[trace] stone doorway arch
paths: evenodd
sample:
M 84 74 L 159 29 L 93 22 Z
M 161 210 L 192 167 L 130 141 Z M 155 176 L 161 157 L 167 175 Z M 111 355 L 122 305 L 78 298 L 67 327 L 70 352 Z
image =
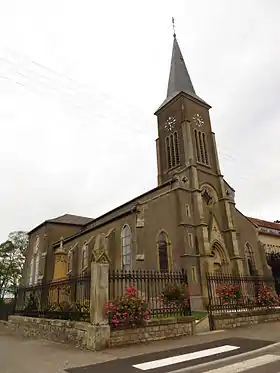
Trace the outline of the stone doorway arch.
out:
M 210 264 L 211 272 L 217 274 L 225 274 L 229 273 L 229 259 L 225 249 L 223 247 L 218 241 L 216 241 L 211 244 L 211 253 Z

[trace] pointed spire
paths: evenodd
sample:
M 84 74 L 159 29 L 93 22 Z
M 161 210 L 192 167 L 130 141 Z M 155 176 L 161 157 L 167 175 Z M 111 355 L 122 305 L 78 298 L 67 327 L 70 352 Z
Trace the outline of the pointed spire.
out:
M 170 71 L 169 78 L 167 93 L 167 97 L 165 98 L 171 97 L 174 93 L 178 92 L 183 91 L 192 95 L 196 95 L 194 88 L 183 58 L 176 36 L 174 31 L 174 37 L 172 54 Z
M 157 111 L 159 110 L 175 97 L 181 92 L 183 92 L 190 95 L 209 107 L 211 107 L 207 103 L 198 96 L 197 96 L 194 88 L 183 57 L 178 43 L 175 31 L 174 18 L 172 19 L 173 29 L 173 45 L 171 62 L 170 69 L 169 78 L 166 98 Z

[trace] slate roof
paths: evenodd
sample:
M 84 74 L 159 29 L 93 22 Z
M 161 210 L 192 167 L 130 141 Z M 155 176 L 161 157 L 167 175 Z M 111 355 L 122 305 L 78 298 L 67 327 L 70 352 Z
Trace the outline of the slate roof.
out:
M 55 218 L 46 220 L 37 226 L 32 229 L 32 230 L 28 232 L 30 234 L 45 224 L 49 223 L 58 224 L 66 224 L 80 226 L 84 226 L 93 221 L 95 219 L 71 214 L 65 214 Z
M 255 218 L 253 218 L 249 217 L 249 221 L 250 220 L 255 224 L 260 227 L 268 228 L 271 229 L 275 229 L 280 231 L 280 225 L 279 223 L 271 222 Z
M 157 110 L 159 110 L 178 95 L 179 93 L 183 92 L 189 95 L 203 103 L 209 106 L 206 102 L 199 97 L 196 93 L 189 74 L 183 57 L 176 37 L 174 34 L 172 55 L 171 59 L 171 63 L 169 77 L 166 99 L 164 101 Z
M 84 225 L 92 221 L 93 219 L 91 218 L 80 216 L 69 214 L 65 214 L 61 216 L 59 216 L 59 217 L 47 220 L 47 222 L 56 223 L 70 224 L 77 225 Z

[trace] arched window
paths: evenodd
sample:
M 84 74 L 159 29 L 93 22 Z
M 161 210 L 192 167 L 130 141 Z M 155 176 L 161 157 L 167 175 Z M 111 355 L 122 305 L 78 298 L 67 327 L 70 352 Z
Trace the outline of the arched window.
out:
M 168 169 L 179 166 L 180 165 L 180 161 L 179 142 L 178 133 L 175 131 L 174 133 L 170 135 L 165 138 L 165 143 L 167 159 L 167 167 Z
M 196 152 L 197 157 L 197 161 L 203 164 L 208 165 L 209 165 L 209 161 L 207 145 L 207 139 L 205 133 L 202 132 L 195 129 L 194 132 Z
M 178 133 L 176 132 L 174 132 L 174 140 L 175 150 L 175 154 L 176 160 L 175 158 L 176 164 L 180 164 L 180 159 L 179 146 Z
M 196 128 L 194 131 L 195 137 L 195 142 L 196 148 L 195 146 L 196 150 L 197 159 L 200 163 L 201 160 L 201 157 L 199 147 L 198 136 Z
M 34 256 L 33 256 L 30 263 L 29 272 L 29 279 L 28 284 L 29 286 L 33 285 L 33 279 L 34 263 L 34 258 L 35 260 Z
M 68 250 L 67 261 L 67 274 L 71 274 L 73 267 L 73 250 L 71 247 L 69 251 Z
M 131 268 L 131 249 L 132 239 L 131 230 L 129 226 L 130 225 L 125 225 L 122 230 L 121 235 L 122 256 L 122 266 L 123 270 L 130 270 Z
M 36 254 L 39 250 L 40 242 L 40 238 L 37 234 L 35 243 L 34 248 L 34 254 Z
M 167 234 L 165 232 L 161 232 L 158 237 L 158 260 L 159 268 L 160 272 L 167 272 L 169 269 L 169 258 L 168 251 L 169 247 Z
M 82 251 L 81 266 L 82 268 L 80 269 L 85 270 L 88 266 L 88 246 L 86 242 L 83 246 Z
M 254 254 L 252 247 L 248 244 L 250 243 L 246 243 L 245 246 L 245 259 L 247 263 L 248 271 L 248 272 L 250 276 L 254 276 L 256 274 L 256 270 Z
M 214 242 L 214 243 L 211 249 L 211 253 L 212 261 L 211 259 L 212 265 L 212 269 L 210 270 L 216 273 L 220 273 L 227 274 L 228 272 L 228 261 L 225 249 L 217 242 Z
M 208 159 L 208 153 L 207 149 L 206 138 L 204 133 L 202 133 L 202 141 L 203 145 L 204 155 L 205 164 L 209 165 L 207 164 L 209 164 Z
M 39 273 L 40 257 L 40 255 L 41 254 L 37 253 L 34 259 L 35 259 L 35 267 L 34 280 L 34 284 L 36 285 L 38 281 Z
M 172 166 L 171 156 L 170 145 L 170 138 L 168 137 L 166 137 L 166 146 L 167 162 L 167 168 L 171 168 Z

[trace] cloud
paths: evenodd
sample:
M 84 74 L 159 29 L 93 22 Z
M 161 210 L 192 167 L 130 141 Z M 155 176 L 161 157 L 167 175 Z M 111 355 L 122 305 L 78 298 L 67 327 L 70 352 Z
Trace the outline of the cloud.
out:
M 278 1 L 251 0 L 230 2 L 202 0 L 190 3 L 182 0 L 172 4 L 167 1 L 132 3 L 126 0 L 95 3 L 86 0 L 77 8 L 75 1 L 61 2 L 50 1 L 43 6 L 34 1 L 28 0 L 23 3 L 19 1 L 5 4 L 2 8 L 0 18 L 0 32 L 5 36 L 0 43 L 0 109 L 1 131 L 0 164 L 1 179 L 0 202 L 2 217 L 0 240 L 5 240 L 9 232 L 18 229 L 29 230 L 42 221 L 66 212 L 95 217 L 156 186 L 156 159 L 155 140 L 157 136 L 157 124 L 153 112 L 165 97 L 172 46 L 171 16 L 175 16 L 177 36 L 197 93 L 214 107 L 211 111 L 212 128 L 216 134 L 222 170 L 226 179 L 235 188 L 238 207 L 247 215 L 277 220 L 280 206 L 278 195 L 280 180 L 278 162 L 280 155 L 278 140 L 278 119 L 280 115 L 279 97 L 280 93 L 279 50 L 280 28 L 278 17 L 280 5 Z

